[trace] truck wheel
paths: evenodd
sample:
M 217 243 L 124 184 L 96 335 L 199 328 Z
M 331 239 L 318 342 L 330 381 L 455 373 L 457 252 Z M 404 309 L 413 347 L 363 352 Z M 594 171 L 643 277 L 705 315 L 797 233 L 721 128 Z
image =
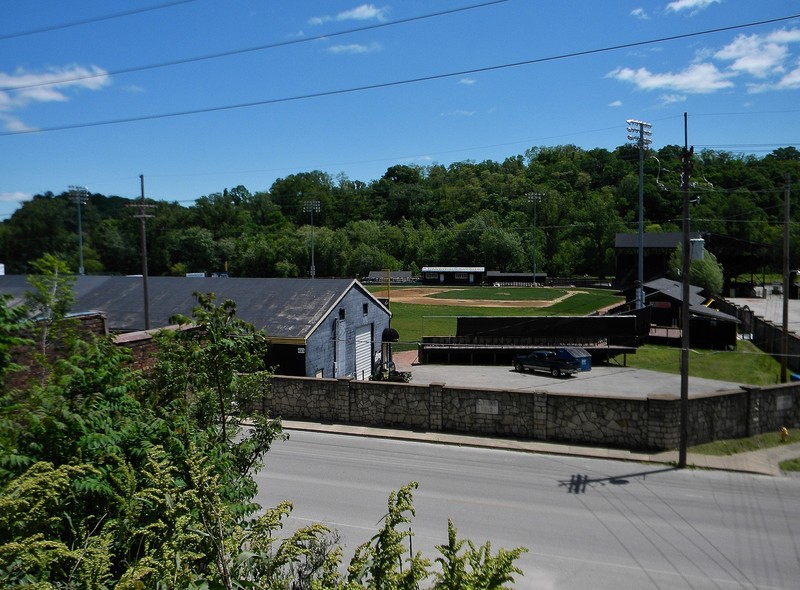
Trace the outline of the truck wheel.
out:
M 517 363 L 516 365 L 515 363 L 515 370 L 518 372 L 524 372 L 524 368 L 522 364 Z
M 553 377 L 560 377 L 561 373 L 560 369 L 557 367 L 552 367 L 551 369 L 551 373 Z

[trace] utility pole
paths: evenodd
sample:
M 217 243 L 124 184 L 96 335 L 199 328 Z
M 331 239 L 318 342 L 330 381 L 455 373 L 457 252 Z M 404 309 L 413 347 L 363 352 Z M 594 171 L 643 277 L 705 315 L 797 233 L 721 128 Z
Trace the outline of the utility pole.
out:
M 643 121 L 628 119 L 627 124 L 628 140 L 635 141 L 639 151 L 639 182 L 638 215 L 638 274 L 636 294 L 636 309 L 642 309 L 644 306 L 644 291 L 643 287 L 644 277 L 644 214 L 643 191 L 643 171 L 644 153 L 651 141 L 651 124 Z
M 787 376 L 788 356 L 789 352 L 788 339 L 788 320 L 789 312 L 788 308 L 790 283 L 790 257 L 789 253 L 790 243 L 790 176 L 788 172 L 785 177 L 784 216 L 783 241 L 783 306 L 782 311 L 783 315 L 782 328 L 781 357 L 781 368 L 780 375 L 781 383 L 785 383 L 788 381 Z
M 144 301 L 144 311 L 145 329 L 149 330 L 150 326 L 149 290 L 148 277 L 147 249 L 146 236 L 146 219 L 154 216 L 147 213 L 147 210 L 155 207 L 155 205 L 145 203 L 144 175 L 140 175 L 140 185 L 141 195 L 138 203 L 134 202 L 127 206 L 138 209 L 138 213 L 133 216 L 140 219 L 140 234 L 141 240 L 142 262 L 143 293 Z
M 87 187 L 71 185 L 69 186 L 70 194 L 70 198 L 77 206 L 78 235 L 79 247 L 79 275 L 84 276 L 83 240 L 81 208 L 87 201 L 89 195 Z
M 689 279 L 690 263 L 690 212 L 689 179 L 692 167 L 693 148 L 688 147 L 688 122 L 687 113 L 684 113 L 684 125 L 685 145 L 682 155 L 682 183 L 683 203 L 682 214 L 683 218 L 682 229 L 682 260 L 681 283 L 682 302 L 681 323 L 680 402 L 679 437 L 679 451 L 678 468 L 685 468 L 687 463 L 688 429 L 688 381 L 690 337 L 690 308 L 689 301 L 690 283 Z

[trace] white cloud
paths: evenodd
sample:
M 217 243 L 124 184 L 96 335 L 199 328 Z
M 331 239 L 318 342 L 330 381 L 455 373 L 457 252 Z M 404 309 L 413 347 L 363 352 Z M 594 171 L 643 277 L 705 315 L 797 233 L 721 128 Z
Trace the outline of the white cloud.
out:
M 327 52 L 335 54 L 363 54 L 376 52 L 383 48 L 377 43 L 373 43 L 369 45 L 357 44 L 338 45 L 332 46 L 326 49 Z
M 779 89 L 800 89 L 800 63 L 795 69 L 794 69 L 781 78 L 781 80 L 777 83 L 776 87 Z
M 18 192 L 0 192 L 0 202 L 7 203 L 19 203 L 30 200 L 32 199 L 32 195 L 26 193 Z
M 373 20 L 384 23 L 387 19 L 388 8 L 378 8 L 371 4 L 362 4 L 352 9 L 341 12 L 333 16 L 328 15 L 309 18 L 309 23 L 313 25 L 320 25 L 329 22 L 334 21 L 338 22 L 352 20 L 364 21 Z
M 622 81 L 631 83 L 641 90 L 669 90 L 697 94 L 705 94 L 732 87 L 733 83 L 728 79 L 732 75 L 721 72 L 712 64 L 700 63 L 691 65 L 682 71 L 675 73 L 653 73 L 645 68 L 634 69 L 628 68 L 617 68 L 606 76 Z
M 744 72 L 759 78 L 764 78 L 775 72 L 783 72 L 783 64 L 789 54 L 788 47 L 784 44 L 766 41 L 764 37 L 757 35 L 740 35 L 720 50 L 716 52 L 715 57 L 720 60 L 731 61 L 730 69 L 737 72 Z
M 669 2 L 666 7 L 667 12 L 674 12 L 689 11 L 692 15 L 704 9 L 713 4 L 720 3 L 721 0 L 674 0 L 676 1 Z
M 631 16 L 640 20 L 649 20 L 650 18 L 649 16 L 643 8 L 636 8 L 630 12 L 630 16 Z
M 470 78 L 463 78 L 459 80 L 459 84 L 466 85 L 472 85 L 476 83 L 476 79 Z
M 685 95 L 675 94 L 665 94 L 660 97 L 662 105 L 666 105 L 684 102 L 688 99 Z
M 450 112 L 444 112 L 439 115 L 445 117 L 453 116 L 466 117 L 473 116 L 475 113 L 475 111 L 466 110 L 462 109 L 458 109 Z
M 608 107 L 621 107 L 623 104 L 621 100 L 616 100 L 609 103 Z
M 37 128 L 28 125 L 16 117 L 4 113 L 0 113 L 0 121 L 4 129 L 9 132 L 16 133 L 23 133 L 37 130 Z
M 771 42 L 785 44 L 800 42 L 800 29 L 792 29 L 788 30 L 784 29 L 780 29 L 766 35 L 766 41 Z
M 96 66 L 86 67 L 73 65 L 60 69 L 53 69 L 40 73 L 30 72 L 20 69 L 10 74 L 0 71 L 0 87 L 5 98 L 0 100 L 0 108 L 11 110 L 23 107 L 33 102 L 64 102 L 70 99 L 65 91 L 70 88 L 77 89 L 99 90 L 111 84 L 111 79 L 105 70 Z

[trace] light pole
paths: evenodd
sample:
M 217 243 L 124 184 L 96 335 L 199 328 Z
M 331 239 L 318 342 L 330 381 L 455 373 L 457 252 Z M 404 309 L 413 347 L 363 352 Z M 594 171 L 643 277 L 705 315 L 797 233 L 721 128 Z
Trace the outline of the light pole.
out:
M 533 279 L 533 284 L 535 287 L 537 283 L 536 279 L 537 271 L 536 251 L 537 245 L 537 207 L 539 199 L 544 196 L 544 193 L 540 193 L 527 193 L 528 201 L 533 204 L 533 220 L 534 218 L 533 228 L 532 263 Z
M 89 194 L 88 189 L 83 186 L 70 185 L 69 188 L 70 194 L 70 198 L 77 206 L 78 233 L 79 249 L 79 275 L 84 275 L 83 243 L 82 234 L 82 227 L 81 206 L 87 202 Z
M 627 119 L 627 125 L 628 139 L 635 142 L 639 150 L 639 192 L 638 215 L 638 276 L 636 296 L 636 308 L 640 309 L 644 307 L 644 292 L 643 288 L 644 274 L 644 216 L 643 193 L 643 169 L 644 153 L 651 141 L 651 124 L 646 122 L 632 119 Z
M 316 200 L 308 200 L 304 202 L 303 208 L 304 212 L 310 213 L 311 217 L 311 260 L 310 275 L 313 280 L 315 277 L 314 243 L 314 218 L 313 216 L 314 212 L 320 213 L 321 208 L 320 201 Z

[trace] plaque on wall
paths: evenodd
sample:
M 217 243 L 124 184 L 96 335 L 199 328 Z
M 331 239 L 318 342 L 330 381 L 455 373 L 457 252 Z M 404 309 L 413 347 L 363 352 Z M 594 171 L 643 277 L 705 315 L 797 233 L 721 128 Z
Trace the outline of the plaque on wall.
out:
M 476 412 L 479 414 L 486 414 L 495 415 L 499 414 L 499 404 L 497 400 L 488 400 L 478 399 L 476 402 Z

